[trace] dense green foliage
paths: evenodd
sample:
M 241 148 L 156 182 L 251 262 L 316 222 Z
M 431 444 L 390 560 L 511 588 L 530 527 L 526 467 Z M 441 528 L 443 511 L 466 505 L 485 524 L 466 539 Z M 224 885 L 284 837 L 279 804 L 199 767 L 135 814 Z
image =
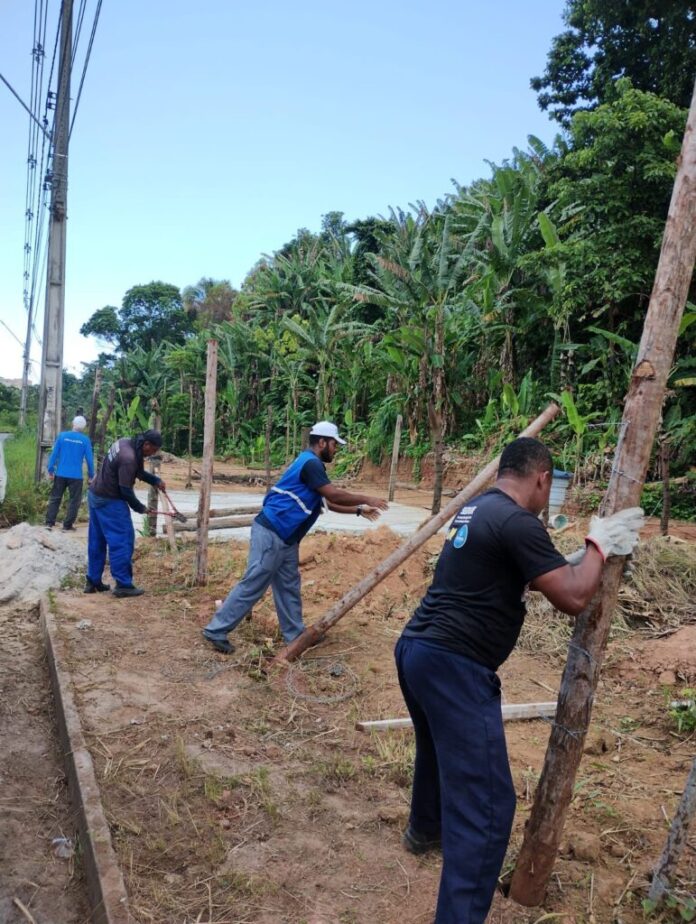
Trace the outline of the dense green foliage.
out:
M 544 76 L 532 78 L 531 85 L 539 94 L 539 105 L 567 128 L 574 112 L 615 100 L 617 80 L 627 76 L 636 89 L 655 93 L 685 109 L 690 103 L 696 69 L 696 5 L 685 0 L 567 0 L 564 16 L 568 29 L 553 39 Z
M 606 477 L 657 262 L 686 115 L 679 80 L 692 52 L 691 16 L 679 2 L 662 4 L 658 15 L 644 2 L 634 22 L 626 4 L 569 1 L 569 23 L 577 34 L 574 54 L 587 57 L 582 86 L 567 90 L 568 115 L 582 97 L 593 109 L 576 112 L 550 150 L 533 138 L 502 165 L 491 164 L 491 176 L 455 188 L 431 209 L 423 205 L 347 223 L 340 212 L 327 213 L 317 234 L 303 228 L 276 253 L 263 257 L 250 271 L 238 293 L 227 281 L 204 278 L 180 292 L 163 282 L 129 289 L 120 308 L 100 308 L 82 329 L 113 345 L 69 392 L 73 406 L 89 405 L 96 364 L 105 369 L 100 415 L 113 403 L 106 437 L 147 426 L 151 412 L 160 413 L 167 446 L 177 452 L 201 449 L 206 340 L 219 340 L 217 449 L 257 463 L 263 458 L 265 431 L 270 408 L 274 462 L 285 461 L 299 448 L 301 429 L 319 418 L 333 418 L 356 446 L 378 461 L 389 448 L 396 414 L 405 416 L 404 452 L 413 459 L 415 471 L 430 448 L 440 469 L 444 446 L 493 448 L 521 428 L 553 395 L 561 396 L 566 416 L 549 435 L 560 463 L 589 479 Z M 696 444 L 696 363 L 693 358 L 696 313 L 688 306 L 662 424 L 672 447 L 672 474 L 681 475 L 693 461 Z M 675 45 L 667 56 L 662 41 L 667 32 Z M 636 47 L 645 50 L 640 68 L 632 56 Z M 591 60 L 583 43 L 595 46 Z
M 36 435 L 32 428 L 21 431 L 17 431 L 12 438 L 4 441 L 4 454 L 6 467 L 9 474 L 5 498 L 0 506 L 0 527 L 7 527 L 23 521 L 35 522 L 44 516 L 50 487 L 49 482 L 43 482 L 37 487 L 34 480 L 36 453 Z

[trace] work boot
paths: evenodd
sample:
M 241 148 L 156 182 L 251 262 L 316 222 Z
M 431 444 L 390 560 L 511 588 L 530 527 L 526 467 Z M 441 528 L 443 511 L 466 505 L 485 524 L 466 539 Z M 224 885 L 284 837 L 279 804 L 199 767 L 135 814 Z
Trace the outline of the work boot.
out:
M 71 525 L 67 526 L 63 525 L 62 530 L 67 532 L 72 531 L 77 531 L 75 526 Z
M 235 646 L 226 639 L 219 639 L 208 636 L 203 629 L 202 632 L 203 637 L 218 651 L 224 654 L 232 654 L 235 650 Z
M 105 592 L 110 590 L 110 585 L 105 583 L 101 580 L 95 583 L 88 578 L 87 577 L 83 593 L 88 594 Z
M 416 855 L 420 855 L 435 850 L 441 850 L 441 838 L 419 834 L 412 829 L 410 824 L 404 832 L 402 839 L 403 846 L 410 852 Z
M 131 585 L 130 586 L 117 584 L 112 593 L 113 596 L 118 598 L 133 597 L 144 594 L 144 589 Z

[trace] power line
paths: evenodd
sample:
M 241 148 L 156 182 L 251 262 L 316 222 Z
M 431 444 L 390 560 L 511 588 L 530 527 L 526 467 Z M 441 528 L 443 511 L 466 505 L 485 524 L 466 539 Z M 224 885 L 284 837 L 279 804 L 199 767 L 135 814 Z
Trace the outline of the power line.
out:
M 42 131 L 46 131 L 36 117 L 14 89 L 7 79 L 0 72 L 0 79 L 4 83 L 33 120 L 38 124 Z
M 102 0 L 98 0 L 87 50 L 73 112 L 70 128 L 70 137 L 71 135 L 80 101 L 82 91 L 87 70 L 96 33 L 99 18 L 102 4 Z

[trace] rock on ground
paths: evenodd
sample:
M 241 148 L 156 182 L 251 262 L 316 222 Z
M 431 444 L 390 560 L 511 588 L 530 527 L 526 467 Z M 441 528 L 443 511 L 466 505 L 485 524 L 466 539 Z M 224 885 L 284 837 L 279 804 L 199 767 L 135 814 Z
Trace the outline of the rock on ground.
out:
M 59 587 L 63 579 L 71 573 L 84 568 L 86 557 L 84 545 L 69 534 L 57 530 L 49 531 L 44 527 L 21 523 L 0 536 L 0 603 L 37 603 L 42 595 L 51 588 Z

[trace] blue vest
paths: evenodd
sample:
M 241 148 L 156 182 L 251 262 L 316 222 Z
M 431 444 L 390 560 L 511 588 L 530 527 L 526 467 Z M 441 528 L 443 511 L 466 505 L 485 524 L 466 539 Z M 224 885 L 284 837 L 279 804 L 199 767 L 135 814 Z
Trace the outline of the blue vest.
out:
M 265 496 L 263 504 L 263 514 L 272 525 L 275 532 L 285 541 L 310 517 L 314 516 L 322 499 L 320 494 L 303 483 L 300 478 L 301 469 L 307 461 L 317 457 L 309 450 L 305 450 L 299 455 Z

